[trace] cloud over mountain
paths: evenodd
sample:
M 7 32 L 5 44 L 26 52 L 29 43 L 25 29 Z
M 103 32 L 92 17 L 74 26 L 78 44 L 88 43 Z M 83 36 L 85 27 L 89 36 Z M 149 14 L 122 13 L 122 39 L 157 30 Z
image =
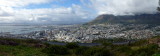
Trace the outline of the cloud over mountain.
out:
M 88 0 L 91 2 L 87 4 L 90 8 L 92 8 L 96 10 L 98 14 L 107 14 L 122 15 L 126 15 L 130 14 L 131 15 L 135 14 L 150 13 L 148 14 L 157 12 L 156 9 L 158 5 L 158 1 L 160 0 Z M 84 1 L 86 0 L 81 0 Z

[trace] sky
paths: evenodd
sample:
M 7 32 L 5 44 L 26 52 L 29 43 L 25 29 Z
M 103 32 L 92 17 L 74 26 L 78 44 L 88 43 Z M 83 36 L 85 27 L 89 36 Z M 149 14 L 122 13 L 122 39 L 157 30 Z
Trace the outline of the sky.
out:
M 33 23 L 39 24 L 43 24 L 47 23 L 54 24 L 70 24 L 86 22 L 90 21 L 94 19 L 99 15 L 105 14 L 122 15 L 127 15 L 144 14 L 152 14 L 157 12 L 156 8 L 158 7 L 158 0 L 0 0 L 0 23 L 28 23 L 35 24 Z

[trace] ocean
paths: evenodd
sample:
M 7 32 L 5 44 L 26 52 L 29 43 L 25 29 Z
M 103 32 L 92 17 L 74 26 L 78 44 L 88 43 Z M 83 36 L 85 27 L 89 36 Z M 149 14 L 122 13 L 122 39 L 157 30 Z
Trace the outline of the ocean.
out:
M 23 34 L 32 32 L 37 31 L 49 30 L 50 28 L 50 27 L 43 25 L 17 25 L 13 24 L 15 25 L 11 24 L 13 25 L 4 24 L 0 24 L 0 33 L 4 33 L 17 34 Z

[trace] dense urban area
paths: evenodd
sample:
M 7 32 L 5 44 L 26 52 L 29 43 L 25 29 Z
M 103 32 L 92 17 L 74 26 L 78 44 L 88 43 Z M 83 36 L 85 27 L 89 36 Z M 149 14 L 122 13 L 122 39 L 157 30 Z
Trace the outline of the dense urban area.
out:
M 0 36 L 4 37 L 17 38 L 25 38 L 41 40 L 48 41 L 52 41 L 69 42 L 77 42 L 86 43 L 90 43 L 94 40 L 100 39 L 104 38 L 102 39 L 108 39 L 121 38 L 130 40 L 131 39 L 144 39 L 159 35 L 160 35 L 160 26 L 158 25 L 141 24 L 97 24 L 93 25 L 71 25 L 55 26 L 47 26 L 45 27 L 50 27 L 53 29 L 50 29 L 42 31 L 37 31 L 29 33 L 21 34 L 13 34 L 5 33 L 1 33 Z
M 0 40 L 0 56 L 160 56 L 160 49 L 159 51 L 160 43 L 160 33 L 160 26 L 156 25 L 138 24 L 130 24 L 126 25 L 122 24 L 98 24 L 96 25 L 73 25 L 53 26 L 46 26 L 44 27 L 49 27 L 52 29 L 41 31 L 37 31 L 29 33 L 21 34 L 1 33 Z

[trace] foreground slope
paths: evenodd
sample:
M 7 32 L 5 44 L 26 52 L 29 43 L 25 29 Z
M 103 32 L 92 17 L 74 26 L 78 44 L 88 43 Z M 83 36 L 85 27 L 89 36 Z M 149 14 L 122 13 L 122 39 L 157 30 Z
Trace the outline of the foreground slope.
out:
M 18 39 L 0 38 L 0 56 L 160 56 L 160 49 L 159 51 L 160 45 L 160 40 L 159 42 L 160 37 L 159 36 L 151 38 L 140 40 L 133 43 L 131 43 L 120 45 L 115 45 L 105 40 L 99 40 L 95 41 L 98 43 L 102 43 L 104 45 L 96 46 L 89 46 L 91 47 L 85 46 L 80 46 L 75 43 L 69 43 L 66 45 L 51 45 L 46 43 L 42 43 L 41 41 L 29 39 Z

